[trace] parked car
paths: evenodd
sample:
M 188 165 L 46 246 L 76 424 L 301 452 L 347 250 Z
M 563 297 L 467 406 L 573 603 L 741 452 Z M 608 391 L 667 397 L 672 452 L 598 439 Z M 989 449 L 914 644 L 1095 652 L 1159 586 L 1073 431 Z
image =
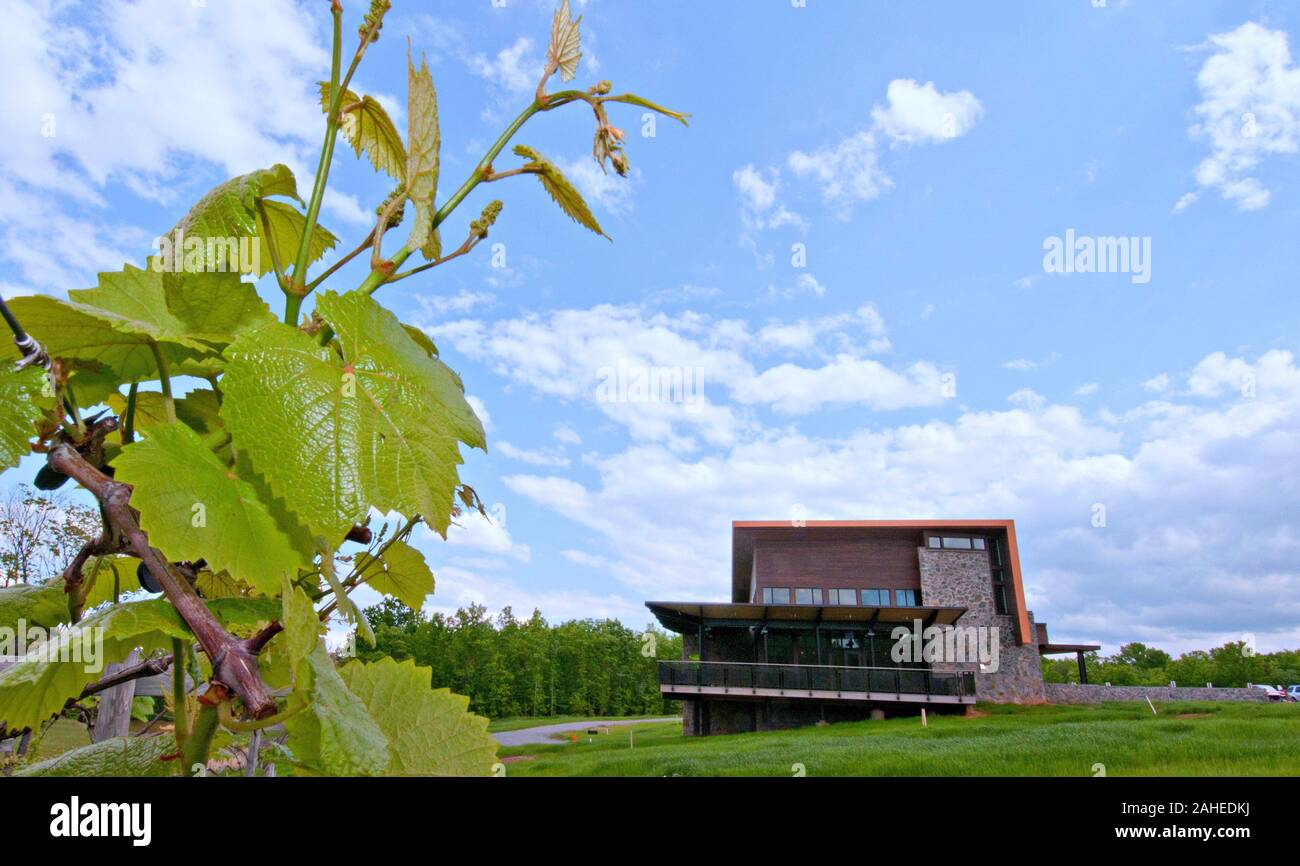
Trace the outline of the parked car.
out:
M 1300 702 L 1300 685 L 1295 684 L 1288 686 L 1287 693 L 1288 695 L 1293 702 Z
M 1289 700 L 1288 693 L 1278 686 L 1262 684 L 1252 684 L 1254 688 L 1262 690 L 1266 693 L 1269 701 L 1274 702 L 1279 702 Z

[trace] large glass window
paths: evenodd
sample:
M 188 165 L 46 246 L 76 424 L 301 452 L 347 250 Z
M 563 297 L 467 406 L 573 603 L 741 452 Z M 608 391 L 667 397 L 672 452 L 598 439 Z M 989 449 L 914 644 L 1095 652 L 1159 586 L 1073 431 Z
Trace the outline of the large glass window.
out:
M 790 604 L 790 588 L 779 588 L 769 587 L 762 590 L 762 604 Z
M 852 589 L 829 589 L 827 593 L 829 605 L 849 606 L 853 606 L 857 604 L 857 591 Z
M 769 631 L 765 638 L 765 648 L 767 662 L 773 664 L 794 664 L 794 636 L 787 632 Z
M 795 593 L 795 603 L 799 605 L 820 605 L 822 602 L 822 592 L 820 588 L 796 588 Z
M 1006 558 L 1001 539 L 995 537 L 989 539 L 989 552 L 992 581 L 992 589 L 996 612 L 1001 615 L 1009 615 L 1007 572 L 1005 565 Z
M 904 607 L 914 607 L 919 605 L 919 591 L 911 589 L 895 590 L 895 598 L 897 606 Z
M 927 546 L 932 549 L 973 550 L 986 550 L 986 544 L 985 537 L 969 536 L 942 536 L 932 535 L 927 538 Z
M 862 591 L 862 602 L 863 606 L 876 607 L 886 607 L 891 606 L 890 594 L 890 590 L 886 589 L 866 589 Z

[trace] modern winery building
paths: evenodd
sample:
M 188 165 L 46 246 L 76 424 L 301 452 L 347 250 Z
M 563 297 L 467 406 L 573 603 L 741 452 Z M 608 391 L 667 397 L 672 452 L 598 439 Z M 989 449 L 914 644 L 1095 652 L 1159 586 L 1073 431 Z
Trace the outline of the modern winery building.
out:
M 760 730 L 919 711 L 960 711 L 976 701 L 1037 702 L 1044 700 L 1041 654 L 1071 652 L 1081 656 L 1095 645 L 1054 645 L 1026 607 L 1013 520 L 878 520 L 870 521 L 743 521 L 733 523 L 731 602 L 646 602 L 661 625 L 684 636 L 683 660 L 659 662 L 661 693 L 683 701 L 685 733 L 698 735 Z

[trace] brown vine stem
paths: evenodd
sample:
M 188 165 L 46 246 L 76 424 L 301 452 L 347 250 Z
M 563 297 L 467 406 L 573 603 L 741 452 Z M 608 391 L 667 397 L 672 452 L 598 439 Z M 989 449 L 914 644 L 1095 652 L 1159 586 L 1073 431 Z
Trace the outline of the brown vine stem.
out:
M 105 520 L 122 539 L 130 552 L 140 560 L 158 582 L 168 600 L 187 624 L 210 661 L 213 669 L 213 683 L 227 687 L 242 700 L 249 715 L 260 719 L 274 714 L 278 707 L 257 670 L 255 649 L 250 649 L 249 642 L 238 639 L 224 629 L 187 581 L 177 578 L 175 571 L 159 551 L 151 547 L 129 504 L 131 487 L 113 480 L 87 461 L 68 443 L 60 443 L 51 450 L 47 459 L 51 467 L 76 480 L 99 501 Z

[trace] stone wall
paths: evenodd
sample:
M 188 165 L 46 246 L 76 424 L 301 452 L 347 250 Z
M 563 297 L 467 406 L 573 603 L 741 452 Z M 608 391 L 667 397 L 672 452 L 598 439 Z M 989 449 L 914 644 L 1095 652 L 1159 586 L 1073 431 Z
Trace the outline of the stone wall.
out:
M 996 628 L 999 638 L 999 667 L 996 673 L 981 673 L 977 662 L 944 662 L 931 665 L 935 671 L 976 671 L 976 696 L 981 700 L 1003 703 L 1041 702 L 1045 700 L 1040 656 L 1036 644 L 1020 645 L 1017 639 L 1014 616 L 997 614 L 992 593 L 992 575 L 987 551 L 969 551 L 920 547 L 918 553 L 920 567 L 922 603 L 927 606 L 965 607 L 967 611 L 956 623 L 962 627 Z M 1032 615 L 1029 613 L 1031 636 L 1035 634 Z
M 1119 686 L 1046 683 L 1044 687 L 1046 698 L 1050 703 L 1073 704 L 1088 704 L 1109 701 L 1200 701 L 1267 701 L 1267 696 L 1261 689 L 1245 688 L 1170 687 L 1166 686 Z

